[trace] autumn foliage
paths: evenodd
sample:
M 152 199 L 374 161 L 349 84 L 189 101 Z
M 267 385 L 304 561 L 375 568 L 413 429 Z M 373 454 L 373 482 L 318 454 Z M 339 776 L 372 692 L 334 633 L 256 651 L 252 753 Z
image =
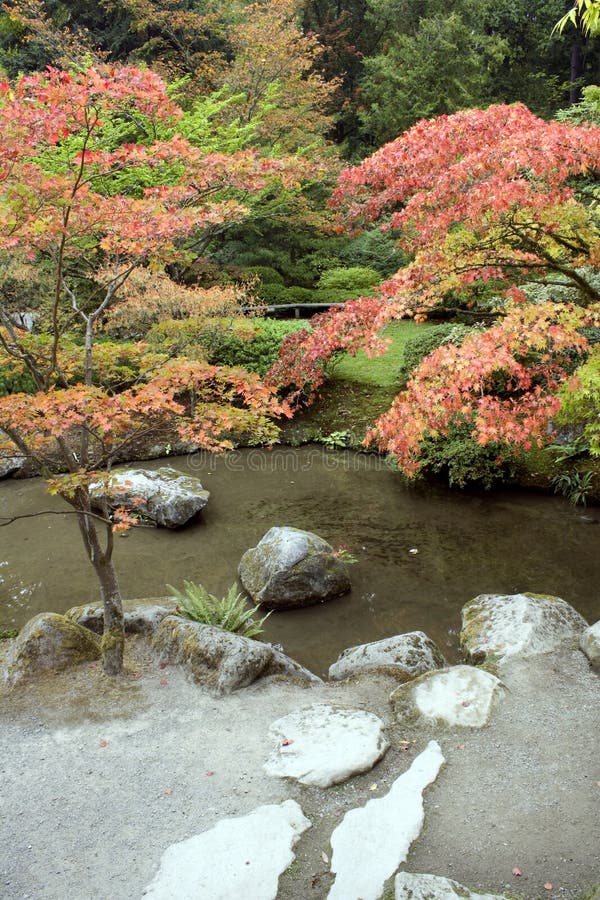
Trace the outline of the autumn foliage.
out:
M 109 468 L 133 446 L 151 437 L 191 441 L 195 446 L 216 450 L 230 447 L 232 433 L 246 432 L 256 440 L 272 441 L 278 433 L 271 418 L 284 410 L 257 376 L 235 369 L 222 369 L 197 360 L 168 361 L 140 347 L 135 383 L 110 389 L 97 384 L 102 352 L 95 338 L 99 327 L 117 302 L 135 303 L 135 271 L 154 273 L 160 284 L 166 264 L 190 259 L 184 243 L 211 228 L 241 220 L 247 212 L 242 198 L 273 183 L 294 184 L 312 169 L 309 163 L 287 158 L 266 159 L 249 150 L 232 154 L 206 153 L 178 135 L 176 125 L 181 113 L 158 76 L 146 70 L 102 66 L 75 73 L 52 69 L 0 85 L 0 251 L 27 265 L 40 264 L 49 276 L 50 288 L 42 306 L 46 336 L 35 340 L 22 327 L 17 297 L 0 302 L 0 361 L 28 374 L 37 390 L 32 394 L 13 394 L 0 399 L 1 455 L 24 454 L 44 476 L 66 471 L 52 484 L 76 513 L 85 549 L 99 579 L 105 613 L 104 670 L 114 675 L 122 669 L 123 619 L 117 578 L 112 562 L 114 522 L 106 505 L 102 515 L 92 512 L 89 487 L 98 467 Z M 79 334 L 80 348 L 77 353 L 69 330 Z M 104 543 L 99 539 L 98 517 L 104 530 Z
M 499 457 L 550 440 L 550 421 L 560 405 L 555 393 L 587 345 L 577 329 L 598 311 L 599 298 L 597 273 L 600 247 L 594 178 L 600 168 L 600 128 L 544 122 L 521 105 L 467 111 L 419 123 L 359 165 L 343 171 L 330 204 L 337 210 L 338 229 L 358 231 L 375 223 L 393 231 L 411 262 L 381 285 L 378 298 L 354 301 L 315 320 L 313 333 L 288 337 L 270 377 L 295 395 L 310 396 L 324 379 L 329 361 L 339 349 L 355 353 L 359 345 L 377 353 L 377 334 L 391 319 L 412 316 L 418 321 L 442 304 L 474 309 L 483 297 L 486 318 L 501 317 L 490 329 L 474 333 L 459 346 L 445 345 L 425 359 L 388 413 L 376 422 L 367 441 L 394 455 L 403 471 L 411 477 L 421 468 L 424 440 L 442 440 L 458 425 L 481 446 L 497 446 Z M 526 285 L 546 285 L 549 302 L 528 302 Z M 577 303 L 570 306 L 552 287 L 558 284 L 571 287 Z

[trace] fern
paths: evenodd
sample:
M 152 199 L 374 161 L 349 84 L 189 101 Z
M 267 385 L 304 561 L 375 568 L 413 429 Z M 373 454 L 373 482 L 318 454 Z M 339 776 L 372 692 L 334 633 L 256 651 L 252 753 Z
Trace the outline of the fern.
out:
M 239 634 L 248 638 L 253 638 L 262 633 L 264 624 L 270 613 L 258 621 L 252 619 L 259 609 L 259 605 L 249 610 L 242 595 L 237 592 L 235 584 L 230 587 L 226 596 L 220 599 L 209 593 L 203 586 L 184 580 L 184 592 L 180 591 L 170 585 L 166 585 L 178 602 L 176 613 L 184 618 L 218 627 L 229 632 Z

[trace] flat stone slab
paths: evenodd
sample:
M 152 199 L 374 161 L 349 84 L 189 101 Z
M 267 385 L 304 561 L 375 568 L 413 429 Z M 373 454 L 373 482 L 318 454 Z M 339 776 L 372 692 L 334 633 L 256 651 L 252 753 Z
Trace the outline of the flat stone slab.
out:
M 530 593 L 510 595 L 481 594 L 462 607 L 461 647 L 469 661 L 478 664 L 490 658 L 494 662 L 500 664 L 510 656 L 526 657 L 552 651 L 562 645 L 571 643 L 575 646 L 579 636 L 587 626 L 587 621 L 569 604 L 559 597 Z
M 93 503 L 97 509 L 106 496 L 110 507 L 114 509 L 122 506 L 159 526 L 170 528 L 181 527 L 198 514 L 208 503 L 210 493 L 203 489 L 201 482 L 196 477 L 184 475 L 172 467 L 162 467 L 156 470 L 149 470 L 130 468 L 111 473 L 109 488 L 99 482 L 90 485 L 90 494 Z
M 381 896 L 385 882 L 407 857 L 411 844 L 420 834 L 424 819 L 423 790 L 435 780 L 445 760 L 437 741 L 430 741 L 425 750 L 417 756 L 408 770 L 395 780 L 390 790 L 385 796 L 368 801 L 364 807 L 350 810 L 331 836 L 332 855 L 331 870 L 337 877 L 328 895 L 328 900 L 378 900 Z
M 263 768 L 271 776 L 296 779 L 301 783 L 325 788 L 344 781 L 356 774 L 370 770 L 385 753 L 389 745 L 383 734 L 383 722 L 376 716 L 363 710 L 336 708 L 326 705 L 316 705 L 307 709 L 292 713 L 274 722 L 268 730 L 278 743 Z
M 281 804 L 261 806 L 246 816 L 224 819 L 211 829 L 169 847 L 163 855 L 158 873 L 145 891 L 144 897 L 154 900 L 231 900 L 236 897 L 245 900 L 276 900 L 279 876 L 296 858 L 292 849 L 299 837 L 311 824 L 295 801 L 288 800 Z
M 600 669 L 600 620 L 594 624 L 590 626 L 581 634 L 579 646 L 582 651 L 588 658 L 593 667 Z
M 384 671 L 406 681 L 432 670 L 447 667 L 447 662 L 435 644 L 422 631 L 415 631 L 346 649 L 341 654 L 337 661 L 329 669 L 329 679 L 336 680 L 346 678 L 362 672 Z
M 455 881 L 447 878 L 428 874 L 419 874 L 404 872 L 400 872 L 396 877 L 394 882 L 395 900 L 506 900 L 504 895 L 476 893 Z
M 420 718 L 448 726 L 481 727 L 487 723 L 494 705 L 501 696 L 503 690 L 499 679 L 490 673 L 471 666 L 460 665 L 427 674 L 407 684 L 402 685 L 393 691 L 390 698 L 395 713 L 398 718 Z

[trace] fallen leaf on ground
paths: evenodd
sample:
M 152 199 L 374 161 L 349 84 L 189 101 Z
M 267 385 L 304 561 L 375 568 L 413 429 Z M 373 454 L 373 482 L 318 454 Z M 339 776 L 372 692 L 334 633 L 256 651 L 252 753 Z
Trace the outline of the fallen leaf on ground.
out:
M 512 875 L 516 877 L 518 877 L 522 875 L 522 871 L 517 867 L 514 867 L 512 870 Z
M 169 796 L 173 794 L 173 790 L 169 788 L 168 788 L 164 790 L 164 795 L 165 795 Z
M 160 686 L 166 686 L 168 683 L 169 682 L 165 679 L 162 679 L 160 682 Z
M 379 788 L 378 787 L 377 783 L 373 783 L 370 787 L 369 790 L 371 791 L 375 791 Z
M 102 748 L 106 747 L 108 742 L 106 740 L 102 740 L 100 743 L 100 747 Z
M 159 665 L 159 669 L 165 669 L 167 664 L 164 662 L 160 662 Z
M 289 739 L 284 739 L 286 740 L 282 741 L 281 746 L 283 747 L 291 745 L 293 742 L 293 740 Z
M 209 777 L 214 775 L 214 771 L 207 770 L 205 774 L 208 778 Z
M 329 859 L 326 853 L 322 851 L 321 856 L 321 857 L 324 863 L 328 864 L 329 863 Z
M 552 890 L 553 886 L 552 883 L 548 882 L 547 881 L 544 885 L 544 889 L 550 891 L 548 890 Z

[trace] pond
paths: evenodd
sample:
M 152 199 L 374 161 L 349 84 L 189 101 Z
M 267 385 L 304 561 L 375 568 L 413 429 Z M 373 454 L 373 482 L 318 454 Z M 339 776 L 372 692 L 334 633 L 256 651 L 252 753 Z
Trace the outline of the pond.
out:
M 265 638 L 282 644 L 288 654 L 322 675 L 345 647 L 417 629 L 425 631 L 451 660 L 457 660 L 461 606 L 478 593 L 531 591 L 556 594 L 574 605 L 591 623 L 600 617 L 598 546 L 600 531 L 595 525 L 593 511 L 572 508 L 561 498 L 513 491 L 459 493 L 432 486 L 409 487 L 378 457 L 307 446 L 296 450 L 287 448 L 243 450 L 218 459 L 208 453 L 169 459 L 168 464 L 200 478 L 212 497 L 200 521 L 178 532 L 147 528 L 134 529 L 116 541 L 115 559 L 124 598 L 167 594 L 166 583 L 181 587 L 184 579 L 204 584 L 211 592 L 221 594 L 236 580 L 238 560 L 272 525 L 289 525 L 314 531 L 336 547 L 345 547 L 359 559 L 351 568 L 352 592 L 344 597 L 307 609 L 274 613 L 267 622 Z M 85 556 L 73 515 L 26 518 L 0 529 L 0 628 L 21 627 L 29 617 L 43 610 L 61 611 L 97 598 L 96 580 Z M 65 508 L 61 500 L 49 497 L 40 478 L 0 483 L 0 514 L 13 515 Z M 165 464 L 164 460 L 142 464 L 152 469 Z

